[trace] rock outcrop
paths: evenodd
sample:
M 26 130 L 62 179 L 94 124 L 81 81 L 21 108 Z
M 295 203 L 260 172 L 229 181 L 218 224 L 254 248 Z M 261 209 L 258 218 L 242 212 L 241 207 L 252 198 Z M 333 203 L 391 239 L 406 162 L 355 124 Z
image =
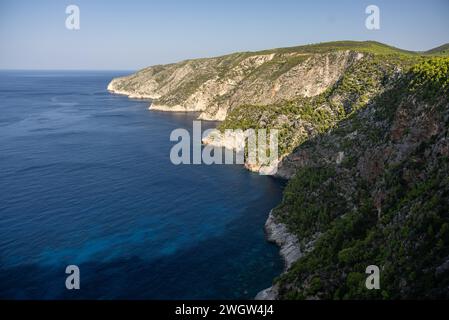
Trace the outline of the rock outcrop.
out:
M 249 53 L 235 54 L 217 58 L 190 60 L 174 64 L 146 68 L 132 75 L 115 79 L 108 85 L 108 90 L 115 93 L 127 95 L 132 98 L 152 99 L 151 109 L 165 111 L 190 111 L 201 112 L 199 118 L 205 120 L 225 120 L 227 113 L 234 108 L 243 104 L 260 104 L 265 105 L 293 99 L 299 96 L 309 97 L 318 95 L 334 84 L 349 66 L 362 57 L 362 54 L 347 50 L 325 53 L 308 54 L 299 52 L 279 53 Z
M 268 241 L 272 242 L 280 247 L 280 254 L 284 261 L 285 265 L 285 271 L 287 271 L 292 265 L 295 262 L 301 257 L 301 253 L 300 244 L 296 235 L 290 233 L 287 226 L 283 223 L 279 221 L 277 217 L 275 217 L 271 211 L 265 225 L 265 229 Z M 278 297 L 278 285 L 274 285 L 259 292 L 255 298 L 257 300 L 276 300 Z

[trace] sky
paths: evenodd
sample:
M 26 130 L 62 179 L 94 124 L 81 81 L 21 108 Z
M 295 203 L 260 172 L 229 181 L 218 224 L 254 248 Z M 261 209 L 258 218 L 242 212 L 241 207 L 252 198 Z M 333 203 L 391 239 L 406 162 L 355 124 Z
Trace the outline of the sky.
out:
M 449 42 L 449 0 L 315 0 L 311 1 L 289 0 L 132 0 L 125 1 L 99 0 L 0 0 L 0 69 L 134 70 L 151 65 L 175 62 L 192 58 L 216 56 L 239 51 L 250 51 L 338 40 L 375 40 L 409 50 L 426 50 Z M 368 30 L 365 26 L 366 15 L 365 10 L 368 5 L 377 5 L 380 10 L 380 30 Z M 66 28 L 66 8 L 70 5 L 77 5 L 80 10 L 80 30 L 70 30 Z

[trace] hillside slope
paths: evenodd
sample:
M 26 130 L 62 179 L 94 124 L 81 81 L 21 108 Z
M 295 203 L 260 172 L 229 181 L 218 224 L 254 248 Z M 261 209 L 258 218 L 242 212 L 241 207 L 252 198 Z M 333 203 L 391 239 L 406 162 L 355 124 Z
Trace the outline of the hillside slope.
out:
M 109 84 L 108 89 L 113 92 L 127 95 L 134 98 L 143 98 L 154 99 L 151 108 L 166 111 L 202 111 L 200 118 L 208 120 L 224 120 L 229 111 L 243 104 L 258 104 L 265 105 L 293 99 L 299 96 L 308 97 L 318 95 L 330 87 L 344 74 L 345 70 L 367 53 L 391 54 L 396 53 L 407 54 L 411 53 L 374 42 L 343 42 L 339 42 L 252 52 L 237 53 L 213 58 L 188 60 L 174 64 L 153 66 L 142 70 L 132 75 L 115 79 Z
M 432 55 L 449 55 L 449 43 L 446 43 L 446 44 L 439 46 L 435 48 L 429 50 L 425 52 L 425 54 Z
M 306 252 L 276 284 L 280 298 L 338 299 L 345 298 L 359 299 L 364 298 L 449 298 L 449 292 L 449 58 L 435 58 L 416 65 L 364 108 L 339 123 L 335 128 L 304 143 L 285 159 L 282 165 L 294 174 L 284 193 L 284 199 L 274 213 L 300 239 L 302 251 Z M 381 290 L 365 290 L 365 268 L 370 265 L 378 265 L 381 271 Z

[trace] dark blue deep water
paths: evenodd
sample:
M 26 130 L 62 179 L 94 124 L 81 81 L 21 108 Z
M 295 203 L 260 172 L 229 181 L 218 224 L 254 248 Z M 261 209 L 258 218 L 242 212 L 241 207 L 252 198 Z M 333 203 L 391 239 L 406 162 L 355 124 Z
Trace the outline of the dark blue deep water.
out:
M 282 264 L 276 247 L 265 241 L 263 226 L 270 209 L 280 201 L 282 186 L 274 179 L 251 173 L 237 165 L 172 165 L 168 154 L 174 143 L 169 141 L 170 132 L 176 128 L 191 129 L 194 116 L 190 114 L 152 112 L 147 109 L 148 102 L 110 94 L 105 90 L 109 80 L 122 74 L 115 72 L 4 72 L 0 74 L 0 298 L 25 299 L 76 299 L 80 298 L 107 299 L 136 299 L 253 298 L 258 291 L 270 285 L 273 278 L 281 272 Z M 69 291 L 65 287 L 65 267 L 72 264 L 78 265 L 81 271 L 81 289 Z

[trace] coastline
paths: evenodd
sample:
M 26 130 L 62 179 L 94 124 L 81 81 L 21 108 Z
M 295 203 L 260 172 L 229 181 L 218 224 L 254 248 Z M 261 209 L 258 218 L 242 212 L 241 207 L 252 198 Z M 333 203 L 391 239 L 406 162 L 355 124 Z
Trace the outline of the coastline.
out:
M 284 262 L 284 269 L 283 273 L 285 273 L 293 264 L 295 262 L 302 257 L 299 241 L 297 237 L 289 232 L 287 226 L 283 223 L 279 221 L 277 217 L 273 215 L 273 210 L 271 210 L 265 224 L 265 230 L 267 238 L 267 241 L 274 243 L 280 248 L 279 252 Z M 256 300 L 277 300 L 279 287 L 276 283 L 270 287 L 260 291 L 254 298 Z
M 273 214 L 273 210 L 271 210 L 264 226 L 266 237 L 266 241 L 276 244 L 279 248 L 279 253 L 284 263 L 283 274 L 289 269 L 294 262 L 301 258 L 302 254 L 300 248 L 299 241 L 297 237 L 289 232 L 287 226 L 276 218 Z M 221 134 L 217 136 L 210 135 L 202 139 L 202 142 L 212 146 L 233 149 L 237 148 L 235 137 L 228 137 L 232 139 L 227 139 Z M 260 291 L 254 298 L 256 300 L 276 300 L 278 297 L 278 285 L 275 284 L 270 287 Z M 142 95 L 126 91 L 114 89 L 114 79 L 108 85 L 107 90 L 114 94 L 125 95 L 130 98 L 145 99 L 155 99 L 147 95 Z M 251 165 L 245 162 L 244 167 L 251 172 L 256 172 L 277 177 L 276 172 L 272 167 L 263 167 L 259 165 Z M 180 112 L 178 111 L 188 112 L 199 111 L 197 110 L 190 110 L 180 106 L 176 108 L 164 106 L 151 105 L 147 108 L 150 110 L 166 112 Z M 277 169 L 282 160 L 278 160 L 275 164 Z
M 121 95 L 124 95 L 131 99 L 156 99 L 157 97 L 147 95 L 143 94 L 139 94 L 131 92 L 124 90 L 119 90 L 114 87 L 114 85 L 115 79 L 114 79 L 108 84 L 107 89 L 110 93 Z
M 219 130 L 215 130 L 202 139 L 202 143 L 214 147 L 223 148 L 233 150 L 237 152 L 243 152 L 242 142 L 244 142 L 242 135 L 234 132 L 224 134 L 218 131 Z M 249 163 L 245 161 L 243 164 L 246 169 L 251 172 L 259 173 L 261 175 L 276 176 L 278 171 L 279 165 L 284 157 L 282 156 L 277 159 L 278 160 L 273 161 L 268 165 L 262 165 L 258 163 Z

